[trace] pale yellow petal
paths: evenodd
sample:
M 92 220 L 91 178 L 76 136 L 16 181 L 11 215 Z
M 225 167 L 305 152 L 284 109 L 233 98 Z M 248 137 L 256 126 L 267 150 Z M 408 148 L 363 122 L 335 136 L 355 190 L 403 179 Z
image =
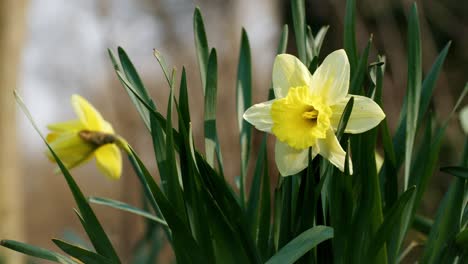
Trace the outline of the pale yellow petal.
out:
M 120 151 L 118 147 L 114 144 L 107 144 L 100 147 L 95 151 L 96 163 L 100 171 L 105 175 L 112 179 L 119 179 L 122 171 L 122 159 Z
M 311 91 L 314 95 L 324 98 L 327 104 L 331 105 L 344 99 L 348 92 L 350 77 L 350 68 L 348 59 L 345 50 L 341 49 L 331 53 L 326 57 L 321 65 L 317 69 L 312 76 L 310 85 Z
M 351 96 L 354 97 L 354 102 L 352 112 L 344 132 L 355 134 L 364 132 L 369 130 L 373 128 L 379 124 L 385 117 L 385 115 L 380 106 L 371 99 L 365 96 L 349 95 L 343 100 L 342 100 L 336 104 L 331 106 L 332 112 L 330 119 L 332 126 L 336 130 L 340 120 L 343 111 Z
M 48 142 L 51 147 L 67 168 L 71 169 L 71 168 L 75 167 L 88 160 L 94 150 L 94 146 L 85 142 L 79 137 L 77 133 L 69 132 L 71 133 L 50 133 L 47 137 Z M 55 161 L 50 152 L 46 152 L 48 156 L 51 161 Z
M 287 95 L 288 91 L 291 87 L 305 86 L 309 86 L 311 75 L 308 69 L 299 59 L 292 55 L 286 54 L 281 54 L 276 57 L 273 68 L 273 74 L 272 78 L 273 82 L 273 86 L 276 98 L 282 98 Z
M 72 95 L 72 104 L 74 108 L 76 113 L 81 121 L 88 130 L 105 132 L 109 133 L 113 133 L 112 126 L 109 128 L 110 125 L 107 125 L 101 115 L 87 100 L 82 97 L 78 95 Z M 103 131 L 111 129 L 112 131 Z
M 47 128 L 52 131 L 57 132 L 77 131 L 81 131 L 81 130 L 85 129 L 84 124 L 79 120 L 72 120 L 70 121 L 55 123 L 47 125 Z
M 262 131 L 271 133 L 271 129 L 273 125 L 271 114 L 271 105 L 276 100 L 271 100 L 269 101 L 253 105 L 244 112 L 243 118 L 257 129 Z
M 463 129 L 466 135 L 467 134 L 468 136 L 468 106 L 465 106 L 460 112 L 460 121 Z
M 375 150 L 375 155 L 376 165 L 377 171 L 378 173 L 381 169 L 383 165 L 384 161 L 383 157 L 376 151 Z
M 308 163 L 308 148 L 301 150 L 296 149 L 291 147 L 285 143 L 284 143 L 276 139 L 275 150 L 275 160 L 279 171 L 282 176 L 288 176 L 293 175 L 301 171 L 307 167 Z M 318 151 L 316 148 L 313 148 L 312 159 Z
M 333 131 L 331 129 L 327 131 L 327 137 L 324 139 L 318 139 L 317 144 L 319 147 L 319 155 L 320 155 L 328 160 L 341 171 L 343 172 L 344 170 L 345 161 L 346 157 L 346 153 L 341 146 Z M 349 160 L 350 164 L 350 174 L 352 174 L 352 167 L 351 160 Z

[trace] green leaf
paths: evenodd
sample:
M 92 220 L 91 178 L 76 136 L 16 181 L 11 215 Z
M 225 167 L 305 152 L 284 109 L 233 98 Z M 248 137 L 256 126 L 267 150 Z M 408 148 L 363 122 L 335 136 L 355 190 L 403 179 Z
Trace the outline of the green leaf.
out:
M 128 204 L 120 201 L 118 201 L 111 199 L 99 197 L 89 197 L 89 202 L 110 207 L 117 209 L 135 214 L 146 218 L 154 222 L 162 225 L 167 226 L 167 224 L 163 219 L 159 218 L 148 212 Z
M 215 49 L 212 49 L 209 57 L 206 83 L 204 109 L 205 146 L 206 158 L 211 167 L 215 166 L 214 160 L 216 155 L 218 162 L 219 167 L 221 173 L 223 172 L 221 151 L 217 133 L 216 122 L 217 91 L 217 54 Z
M 168 224 L 171 231 L 172 243 L 178 263 L 205 263 L 210 259 L 206 257 L 200 247 L 191 234 L 189 228 L 185 223 L 185 222 L 174 207 L 169 201 L 154 180 L 144 165 L 138 157 L 133 151 L 129 155 L 129 160 L 144 187 L 150 191 L 151 197 L 156 200 L 158 206 Z
M 127 81 L 131 84 L 135 91 L 145 102 L 149 102 L 151 100 L 149 95 L 141 80 L 141 79 L 131 61 L 126 53 L 122 47 L 118 47 L 118 53 L 121 65 L 122 65 L 122 71 L 116 69 L 116 73 L 122 72 L 125 76 Z M 149 115 L 148 111 L 139 101 L 135 96 L 135 95 L 127 90 L 129 96 L 135 106 L 148 129 L 150 124 L 149 119 Z M 109 49 L 109 55 L 112 61 L 116 61 L 111 51 Z
M 169 70 L 167 66 L 167 64 L 164 57 L 162 55 L 158 50 L 154 49 L 153 52 L 154 57 L 155 57 L 160 65 L 161 68 L 168 84 L 170 87 L 172 84 L 172 80 L 173 78 L 174 77 L 169 74 Z
M 240 176 L 240 193 L 241 205 L 244 206 L 245 202 L 245 179 L 247 176 L 248 163 L 250 155 L 251 135 L 252 130 L 251 126 L 243 117 L 244 112 L 252 105 L 252 73 L 251 56 L 249 40 L 245 29 L 242 30 L 240 53 L 239 57 L 237 77 L 236 96 L 236 107 L 238 123 L 240 133 L 239 137 L 240 141 L 241 165 Z
M 418 116 L 420 105 L 421 92 L 422 70 L 421 62 L 422 63 L 420 31 L 416 3 L 413 3 L 410 13 L 408 28 L 408 70 L 407 91 L 406 95 L 407 99 L 406 110 L 406 131 L 405 156 L 404 190 L 408 189 L 413 148 L 418 122 Z
M 27 255 L 42 259 L 64 264 L 78 264 L 76 262 L 66 256 L 62 255 L 62 254 L 51 251 L 50 250 L 34 246 L 20 242 L 11 240 L 2 240 L 0 243 L 1 246 L 11 249 L 15 251 L 23 253 Z
M 241 258 L 245 255 L 252 263 L 260 263 L 260 257 L 254 240 L 249 230 L 249 226 L 248 222 L 245 218 L 245 214 L 238 203 L 235 194 L 222 176 L 215 171 L 199 153 L 195 153 L 200 177 L 202 180 L 202 185 L 208 192 L 213 200 L 205 199 L 210 207 L 206 210 L 213 213 L 215 217 L 207 217 L 220 222 L 215 222 L 217 225 L 213 225 L 214 231 L 220 232 L 220 235 L 225 235 L 224 231 L 230 233 L 228 241 L 232 246 L 232 250 L 237 250 Z M 218 225 L 226 227 L 219 229 Z M 223 246 L 215 243 L 214 246 Z M 223 216 L 220 220 L 219 216 Z
M 329 227 L 323 226 L 316 226 L 302 233 L 282 248 L 271 258 L 265 263 L 270 264 L 284 264 L 293 263 L 309 251 L 316 247 L 320 243 L 329 239 L 333 237 L 333 229 Z
M 412 224 L 412 228 L 417 231 L 427 236 L 429 234 L 433 224 L 433 220 L 430 219 L 418 214 L 417 213 L 414 217 L 414 220 Z
M 32 116 L 17 93 L 15 91 L 15 95 L 17 102 L 37 132 L 43 140 L 59 167 L 72 193 L 81 215 L 84 221 L 84 228 L 94 247 L 99 254 L 108 258 L 116 263 L 121 263 L 108 237 L 82 192 L 76 182 L 60 159 L 48 143 L 33 120 Z
M 359 59 L 359 63 L 357 64 L 357 68 L 353 71 L 352 72 L 351 78 L 350 89 L 349 93 L 351 94 L 362 95 L 363 93 L 363 83 L 365 78 L 368 71 L 368 59 L 371 43 L 372 45 L 372 37 L 373 39 L 372 35 L 369 39 L 367 44 L 360 58 Z
M 263 261 L 267 260 L 268 254 L 269 236 L 270 228 L 271 210 L 270 199 L 270 176 L 268 172 L 267 145 L 267 135 L 264 135 L 262 141 L 257 157 L 248 203 L 247 212 L 247 218 L 252 232 Z
M 268 136 L 264 135 L 258 152 L 252 181 L 250 191 L 247 207 L 246 213 L 249 220 L 250 228 L 253 233 L 253 237 L 256 238 L 259 226 L 258 217 L 259 213 L 259 208 L 262 183 L 263 173 L 264 175 L 265 157 L 267 149 L 267 137 Z
M 200 71 L 200 75 L 204 94 L 205 94 L 207 72 L 209 53 L 209 48 L 202 15 L 201 14 L 200 10 L 197 6 L 194 11 L 193 20 L 193 27 L 195 42 L 196 50 L 196 54 L 198 59 L 198 63 Z
M 395 228 L 398 228 L 398 223 L 403 219 L 408 217 L 412 213 L 411 206 L 413 198 L 414 200 L 416 187 L 412 185 L 408 190 L 404 192 L 392 207 L 388 211 L 383 222 L 375 234 L 369 247 L 366 259 L 370 261 L 375 259 L 376 255 L 385 244 L 391 237 L 392 233 L 395 232 Z
M 286 52 L 288 40 L 288 26 L 286 23 L 283 27 L 279 43 L 277 49 L 277 54 L 282 54 Z
M 296 42 L 299 58 L 304 64 L 308 64 L 306 56 L 306 31 L 305 8 L 305 0 L 292 0 L 291 2 L 292 16 L 295 36 Z
M 468 251 L 468 229 L 465 229 L 458 233 L 456 237 L 456 241 L 457 245 L 465 251 Z
M 426 113 L 430 104 L 435 85 L 442 68 L 444 62 L 448 53 L 451 43 L 449 42 L 440 53 L 433 64 L 422 85 L 422 91 L 418 117 L 418 126 L 420 126 L 424 118 L 424 113 Z M 406 116 L 406 103 L 407 98 L 405 96 L 405 101 L 402 108 L 403 109 L 398 127 L 393 140 L 393 144 L 395 151 L 396 163 L 395 163 L 397 171 L 399 169 L 404 159 L 405 153 L 405 142 L 407 117 Z
M 351 96 L 344 109 L 342 115 L 338 124 L 336 135 L 339 141 L 341 139 L 343 135 L 348 122 L 353 108 L 354 102 L 354 98 L 355 97 Z
M 351 76 L 354 76 L 354 71 L 357 65 L 357 59 L 358 55 L 357 54 L 356 42 L 355 21 L 355 12 L 356 6 L 354 0 L 346 0 L 346 11 L 344 21 L 344 47 L 349 59 L 350 64 L 351 68 Z
M 61 249 L 66 253 L 75 258 L 87 264 L 111 264 L 115 262 L 113 262 L 107 258 L 96 253 L 85 249 L 75 245 L 70 244 L 61 240 L 56 239 L 52 239 L 53 242 Z
M 185 67 L 182 68 L 182 73 L 181 77 L 179 95 L 179 101 L 180 117 L 181 117 L 186 129 L 188 129 L 189 125 L 191 121 L 190 115 L 189 104 L 189 98 L 187 85 L 187 81 Z
M 425 246 L 421 263 L 452 263 L 453 259 L 448 262 L 442 259 L 443 253 L 450 249 L 446 247 L 451 245 L 460 229 L 460 221 L 463 204 L 465 180 L 460 178 L 456 178 L 445 195 L 437 212 L 437 215 Z
M 174 147 L 174 140 L 172 132 L 172 111 L 174 98 L 173 97 L 173 88 L 171 88 L 168 103 L 166 121 L 167 119 L 165 132 L 166 134 L 166 157 L 167 167 L 166 167 L 168 174 L 166 178 L 167 182 L 167 197 L 182 218 L 183 221 L 187 221 L 186 209 L 181 186 L 180 184 Z M 171 83 L 171 87 L 173 87 L 174 80 Z
M 319 56 L 323 42 L 328 31 L 329 27 L 328 25 L 326 26 L 322 26 L 318 32 L 315 36 L 313 45 L 314 49 L 314 52 L 315 56 Z
M 446 166 L 448 167 L 444 167 L 440 168 L 440 171 L 447 173 L 460 178 L 463 179 L 468 179 L 468 169 L 467 167 L 457 166 Z

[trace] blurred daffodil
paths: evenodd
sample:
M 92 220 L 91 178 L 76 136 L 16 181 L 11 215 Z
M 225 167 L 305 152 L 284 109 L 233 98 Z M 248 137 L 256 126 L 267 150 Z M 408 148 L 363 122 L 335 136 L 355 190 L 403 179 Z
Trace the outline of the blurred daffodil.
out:
M 468 135 L 468 106 L 465 106 L 460 112 L 460 121 L 464 132 Z
M 275 135 L 277 139 L 275 147 L 275 158 L 280 174 L 286 176 L 295 174 L 306 168 L 308 163 L 308 148 L 312 147 L 312 158 L 318 154 L 327 159 L 343 172 L 346 154 L 340 145 L 335 133 L 344 109 L 351 96 L 354 96 L 354 104 L 349 121 L 345 129 L 345 133 L 361 133 L 376 127 L 385 117 L 383 111 L 372 99 L 362 96 L 348 94 L 350 71 L 349 61 L 344 50 L 337 50 L 326 57 L 321 65 L 312 76 L 306 66 L 294 56 L 286 54 L 278 55 L 275 60 L 273 70 L 273 86 L 276 99 L 254 105 L 244 113 L 244 118 L 258 129 Z
M 71 102 L 78 119 L 65 122 L 47 125 L 50 132 L 46 138 L 51 147 L 69 170 L 95 157 L 97 166 L 102 173 L 112 179 L 119 179 L 122 169 L 122 157 L 118 145 L 124 146 L 123 139 L 116 135 L 112 127 L 90 103 L 79 95 L 72 95 Z M 51 153 L 48 153 L 49 158 L 54 161 Z

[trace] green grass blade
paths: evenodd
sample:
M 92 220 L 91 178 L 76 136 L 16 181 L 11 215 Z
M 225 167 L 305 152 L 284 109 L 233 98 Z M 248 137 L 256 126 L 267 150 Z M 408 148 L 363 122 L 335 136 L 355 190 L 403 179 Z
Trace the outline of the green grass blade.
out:
M 333 237 L 333 229 L 329 227 L 323 226 L 316 226 L 302 233 L 282 248 L 271 258 L 265 264 L 286 264 L 293 263 L 306 253 L 314 248 L 319 244 Z
M 291 3 L 292 15 L 296 44 L 298 52 L 299 58 L 304 64 L 308 65 L 306 53 L 306 31 L 305 8 L 305 0 L 292 0 Z
M 354 0 L 346 0 L 346 10 L 344 24 L 344 47 L 346 52 L 349 59 L 351 70 L 351 76 L 354 76 L 354 71 L 357 66 L 357 59 L 358 55 L 357 54 L 355 25 L 355 19 L 356 5 Z
M 240 160 L 241 164 L 240 177 L 240 193 L 241 205 L 244 206 L 246 193 L 245 188 L 245 179 L 247 176 L 248 163 L 250 155 L 250 151 L 252 127 L 248 122 L 243 119 L 243 114 L 252 104 L 252 71 L 251 54 L 249 40 L 245 28 L 242 31 L 240 52 L 238 66 L 236 92 L 236 105 L 238 124 L 240 132 L 240 151 L 241 155 Z
M 209 53 L 209 48 L 202 15 L 199 8 L 197 6 L 194 11 L 193 20 L 193 27 L 197 59 L 198 57 L 198 62 L 203 91 L 205 93 L 206 82 L 207 72 Z
M 408 28 L 408 70 L 407 91 L 406 126 L 405 158 L 404 181 L 404 190 L 408 189 L 413 148 L 418 121 L 418 116 L 420 105 L 422 74 L 422 54 L 421 41 L 417 8 L 416 3 L 413 3 L 410 13 Z
M 110 259 L 116 263 L 120 263 L 119 258 L 112 245 L 112 244 L 93 211 L 79 187 L 63 163 L 50 146 L 34 122 L 30 113 L 17 93 L 15 91 L 15 95 L 17 102 L 37 132 L 43 140 L 59 167 L 72 193 L 79 210 L 79 211 L 83 218 L 85 223 L 84 228 L 94 247 L 98 253 Z
M 148 212 L 123 202 L 111 199 L 99 197 L 89 197 L 89 202 L 100 205 L 102 205 L 117 209 L 141 216 L 163 226 L 167 226 L 167 222 L 162 219 Z
M 115 262 L 113 262 L 107 258 L 93 252 L 72 244 L 56 239 L 52 239 L 53 243 L 66 253 L 75 258 L 87 264 L 111 264 Z
M 64 264 L 78 264 L 68 257 L 56 252 L 50 251 L 50 250 L 34 246 L 24 243 L 16 241 L 10 240 L 0 240 L 0 245 L 15 251 L 20 252 L 29 256 Z

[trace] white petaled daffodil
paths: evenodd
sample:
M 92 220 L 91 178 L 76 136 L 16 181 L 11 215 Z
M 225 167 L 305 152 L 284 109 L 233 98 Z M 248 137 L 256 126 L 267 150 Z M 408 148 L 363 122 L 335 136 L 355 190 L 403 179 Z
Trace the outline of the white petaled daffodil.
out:
M 51 132 L 47 135 L 46 140 L 57 155 L 69 170 L 95 157 L 97 166 L 102 173 L 112 179 L 119 179 L 122 171 L 122 159 L 119 146 L 126 146 L 125 141 L 115 134 L 111 124 L 104 120 L 100 113 L 85 99 L 78 95 L 72 95 L 71 102 L 78 119 L 64 122 L 51 124 L 47 126 Z M 54 160 L 50 152 L 48 152 L 49 159 Z
M 465 106 L 460 112 L 460 120 L 464 133 L 468 135 L 468 106 Z
M 351 97 L 354 97 L 354 103 L 348 123 L 345 129 L 345 133 L 361 133 L 376 127 L 385 117 L 384 111 L 373 100 L 367 97 L 348 94 L 350 74 L 349 62 L 345 51 L 341 49 L 333 52 L 326 57 L 323 62 L 312 75 L 304 64 L 294 56 L 287 54 L 281 54 L 277 56 L 274 63 L 272 76 L 275 99 L 254 105 L 244 112 L 244 119 L 262 131 L 274 134 L 277 138 L 275 148 L 275 160 L 281 176 L 287 176 L 295 174 L 306 168 L 308 164 L 308 149 L 312 147 L 312 158 L 318 154 L 327 159 L 343 172 L 346 154 L 335 135 L 336 130 L 345 107 Z M 352 173 L 351 161 L 350 164 L 350 172 Z

